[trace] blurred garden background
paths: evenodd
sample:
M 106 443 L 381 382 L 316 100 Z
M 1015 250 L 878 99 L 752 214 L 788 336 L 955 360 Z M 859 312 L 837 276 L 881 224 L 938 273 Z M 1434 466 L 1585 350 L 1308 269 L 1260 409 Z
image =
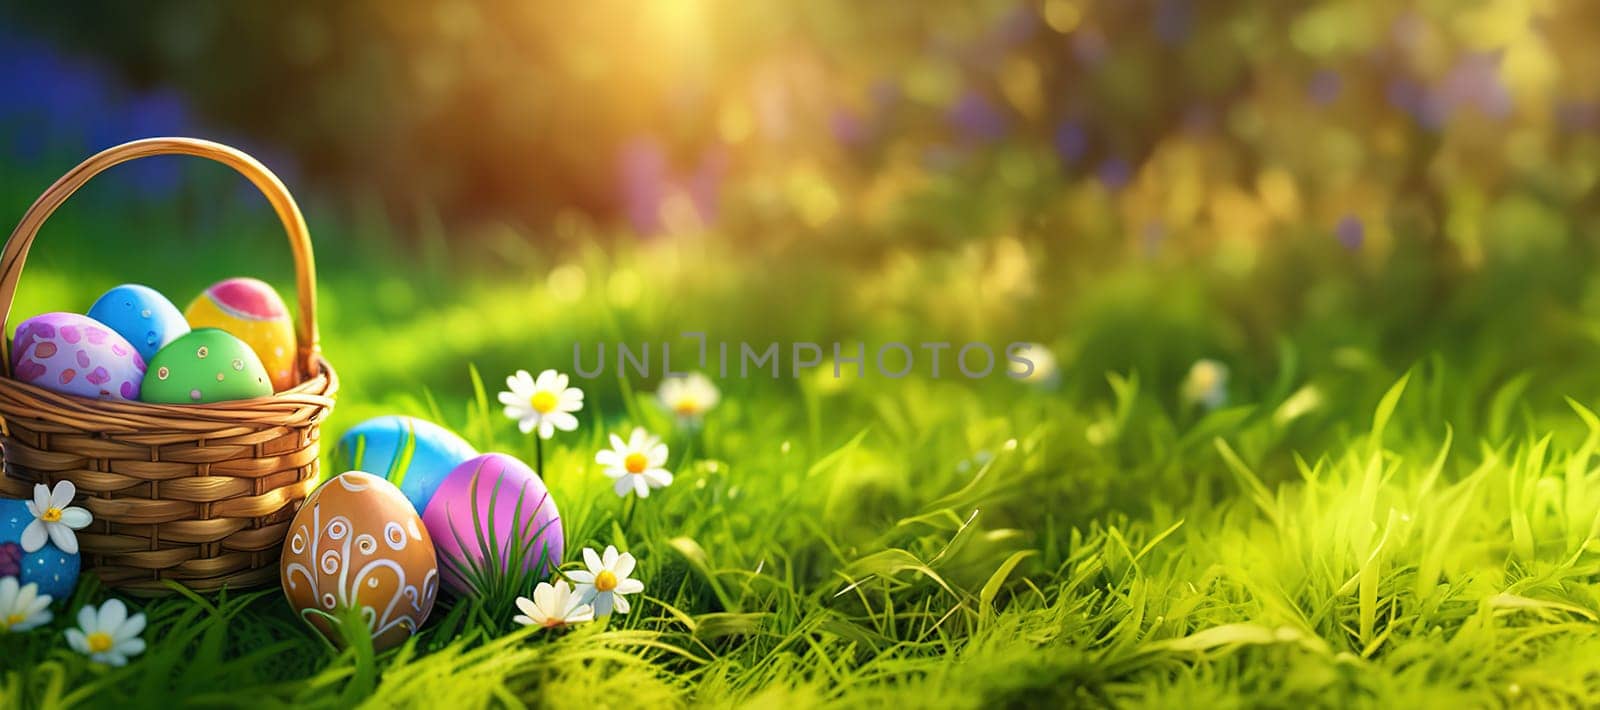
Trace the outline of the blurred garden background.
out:
M 605 633 L 517 644 L 524 665 L 477 664 L 478 688 L 437 677 L 495 635 L 425 636 L 417 657 L 377 661 L 322 654 L 270 592 L 228 613 L 219 658 L 101 676 L 38 641 L 5 659 L 0 692 L 25 705 L 88 687 L 78 700 L 215 694 L 239 686 L 284 703 L 414 702 L 495 692 L 559 706 L 604 688 L 615 702 L 873 704 L 892 697 L 960 705 L 1600 703 L 1600 472 L 1589 459 L 1600 436 L 1600 268 L 1600 5 L 1572 0 L 1320 0 L 979 0 L 975 2 L 347 2 L 154 2 L 0 3 L 0 216 L 13 221 L 56 178 L 89 154 L 131 138 L 185 134 L 234 144 L 264 160 L 301 200 L 317 250 L 325 347 L 344 384 L 326 439 L 371 415 L 401 411 L 443 420 L 485 450 L 532 451 L 512 422 L 478 405 L 471 367 L 493 388 L 515 369 L 571 368 L 573 343 L 681 341 L 684 330 L 731 342 L 1038 342 L 1054 354 L 1054 379 L 950 378 L 833 377 L 829 364 L 797 377 L 719 380 L 724 402 L 708 419 L 643 534 L 614 526 L 618 503 L 590 461 L 604 434 L 635 423 L 670 432 L 671 418 L 640 403 L 657 381 L 577 380 L 588 396 L 581 432 L 558 448 L 546 476 L 569 521 L 569 546 L 631 544 L 654 597 L 623 624 L 655 643 L 605 656 Z M 257 275 L 290 294 L 290 258 L 265 201 L 222 167 L 165 157 L 119 167 L 78 194 L 46 227 L 28 262 L 10 322 L 47 310 L 80 310 L 115 283 L 146 282 L 180 302 L 227 275 Z M 266 663 L 249 652 L 264 643 L 308 652 Z M 177 629 L 183 607 L 154 607 Z

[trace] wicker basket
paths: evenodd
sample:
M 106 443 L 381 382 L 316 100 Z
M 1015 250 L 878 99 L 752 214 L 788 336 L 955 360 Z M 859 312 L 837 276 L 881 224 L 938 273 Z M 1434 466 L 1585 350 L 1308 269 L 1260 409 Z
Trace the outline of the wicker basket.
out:
M 332 409 L 338 379 L 318 348 L 314 262 L 307 227 L 295 202 L 278 179 L 254 158 L 224 145 L 188 138 L 154 138 L 122 144 L 91 157 L 50 186 L 28 210 L 0 254 L 0 369 L 0 440 L 3 444 L 4 475 L 0 477 L 0 496 L 29 497 L 34 484 L 72 480 L 95 522 L 78 534 L 85 568 L 94 570 L 105 584 L 129 593 L 169 594 L 168 580 L 198 590 L 261 585 L 278 579 L 277 561 L 289 521 L 316 482 L 320 423 Z M 169 405 L 88 399 L 57 393 L 11 379 L 6 323 L 24 261 L 41 225 L 58 206 L 93 176 L 123 161 L 169 153 L 212 159 L 238 170 L 265 194 L 287 231 L 296 266 L 298 299 L 298 361 L 304 381 L 291 389 L 263 398 L 198 405 Z

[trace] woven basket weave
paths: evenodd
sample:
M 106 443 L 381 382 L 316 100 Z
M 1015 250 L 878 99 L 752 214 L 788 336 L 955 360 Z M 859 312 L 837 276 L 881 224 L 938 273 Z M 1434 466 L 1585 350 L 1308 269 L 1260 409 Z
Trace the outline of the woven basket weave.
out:
M 91 157 L 50 186 L 27 211 L 0 254 L 0 369 L 0 431 L 5 475 L 0 476 L 0 496 L 28 498 L 35 483 L 74 482 L 82 505 L 93 513 L 94 523 L 78 533 L 85 568 L 94 570 L 106 585 L 131 593 L 169 594 L 168 580 L 198 591 L 265 584 L 277 579 L 277 561 L 289 521 L 314 485 L 318 471 L 319 425 L 332 409 L 338 379 L 318 348 L 314 263 L 308 231 L 299 209 L 281 182 L 251 156 L 221 144 L 186 138 L 153 138 L 120 145 Z M 116 164 L 143 157 L 171 154 L 198 156 L 226 164 L 244 175 L 267 197 L 287 232 L 297 272 L 298 307 L 297 334 L 301 384 L 268 397 L 208 404 L 171 405 L 99 400 L 61 394 L 11 379 L 7 321 L 24 261 L 41 225 L 64 200 L 95 175 Z

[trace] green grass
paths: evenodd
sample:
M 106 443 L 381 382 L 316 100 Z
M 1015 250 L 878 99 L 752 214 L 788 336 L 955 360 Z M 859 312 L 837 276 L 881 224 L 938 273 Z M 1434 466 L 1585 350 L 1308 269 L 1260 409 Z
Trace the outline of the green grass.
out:
M 1592 413 L 1600 385 L 1593 367 L 1597 280 L 1584 242 L 1470 271 L 1403 249 L 1377 267 L 1305 239 L 1266 245 L 1248 274 L 1220 261 L 1171 255 L 1129 258 L 1116 235 L 1086 236 L 1070 250 L 1049 239 L 970 239 L 909 247 L 856 234 L 766 232 L 754 243 L 738 231 L 599 250 L 584 229 L 545 235 L 546 249 L 504 232 L 423 236 L 420 259 L 394 257 L 385 224 L 315 221 L 328 352 L 346 385 L 324 441 L 371 415 L 402 412 L 437 419 L 481 447 L 533 459 L 535 445 L 491 404 L 499 378 L 515 369 L 571 368 L 572 342 L 657 342 L 694 329 L 728 341 L 1045 341 L 1062 359 L 1059 387 L 1038 389 L 1005 379 L 788 377 L 722 381 L 724 400 L 698 433 L 681 430 L 648 398 L 655 381 L 589 380 L 581 429 L 547 445 L 544 476 L 562 512 L 570 551 L 613 544 L 636 555 L 646 590 L 630 615 L 563 633 L 515 630 L 510 621 L 446 596 L 413 644 L 377 657 L 359 644 L 339 653 L 295 619 L 276 588 L 132 602 L 150 617 L 148 652 L 124 669 L 98 668 L 70 651 L 60 636 L 77 605 L 108 596 L 89 581 L 50 627 L 0 641 L 0 705 L 31 707 L 126 705 L 374 706 L 881 705 L 1417 706 L 1600 704 L 1600 420 Z M 213 279 L 250 272 L 286 284 L 288 261 L 260 211 L 223 210 L 198 234 L 186 199 L 113 219 L 120 202 L 66 209 L 35 250 L 14 316 L 85 305 L 104 288 L 126 279 L 149 282 L 181 301 Z M 631 519 L 592 459 L 607 434 L 640 424 L 668 438 L 676 482 L 639 503 Z M 1231 366 L 1230 405 L 1209 413 L 1179 399 L 1183 373 L 1202 356 Z M 136 236 L 151 248 L 111 259 L 100 245 Z M 19 214 L 29 180 L 14 178 L 4 214 Z

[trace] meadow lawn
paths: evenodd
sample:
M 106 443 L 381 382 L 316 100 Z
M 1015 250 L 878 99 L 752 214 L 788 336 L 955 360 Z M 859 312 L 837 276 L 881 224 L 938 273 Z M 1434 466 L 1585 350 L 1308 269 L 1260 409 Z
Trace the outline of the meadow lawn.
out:
M 493 402 L 510 372 L 572 367 L 572 344 L 685 342 L 682 331 L 705 331 L 714 342 L 1044 342 L 1060 361 L 1054 386 L 952 374 L 832 378 L 831 362 L 793 377 L 721 378 L 722 400 L 697 432 L 680 427 L 650 397 L 658 382 L 616 374 L 575 382 L 587 392 L 579 430 L 548 442 L 543 473 L 565 521 L 570 571 L 583 547 L 631 550 L 646 588 L 629 614 L 559 632 L 518 629 L 505 612 L 446 597 L 414 642 L 392 653 L 336 652 L 293 616 L 279 588 L 129 601 L 149 617 L 148 650 L 123 669 L 92 665 L 62 639 L 79 605 L 112 595 L 88 580 L 43 630 L 0 637 L 0 706 L 20 707 L 229 705 L 474 707 L 500 703 L 561 707 L 756 706 L 1466 706 L 1600 703 L 1600 479 L 1595 356 L 1600 287 L 1589 251 L 1576 237 L 1466 265 L 1402 238 L 1384 254 L 1347 251 L 1326 234 L 1261 245 L 1247 262 L 1131 248 L 1123 234 L 1029 234 L 904 242 L 779 225 L 757 236 L 738 227 L 643 241 L 572 221 L 543 233 L 426 230 L 401 246 L 380 217 L 329 217 L 309 204 L 321 275 L 321 329 L 344 388 L 323 433 L 325 459 L 340 432 L 370 416 L 405 412 L 455 428 L 477 446 L 534 460 L 535 446 Z M 291 293 L 288 254 L 267 213 L 247 201 L 178 196 L 138 205 L 96 185 L 47 226 L 30 259 L 10 322 L 47 310 L 81 310 L 104 289 L 127 280 L 152 284 L 181 304 L 210 282 L 232 275 L 259 275 Z M 639 425 L 664 436 L 675 482 L 627 510 L 592 459 L 609 435 Z M 1183 395 L 1186 374 L 1202 358 L 1227 365 L 1226 401 L 1214 409 Z M 17 217 L 48 176 L 17 173 L 0 179 L 5 218 Z

